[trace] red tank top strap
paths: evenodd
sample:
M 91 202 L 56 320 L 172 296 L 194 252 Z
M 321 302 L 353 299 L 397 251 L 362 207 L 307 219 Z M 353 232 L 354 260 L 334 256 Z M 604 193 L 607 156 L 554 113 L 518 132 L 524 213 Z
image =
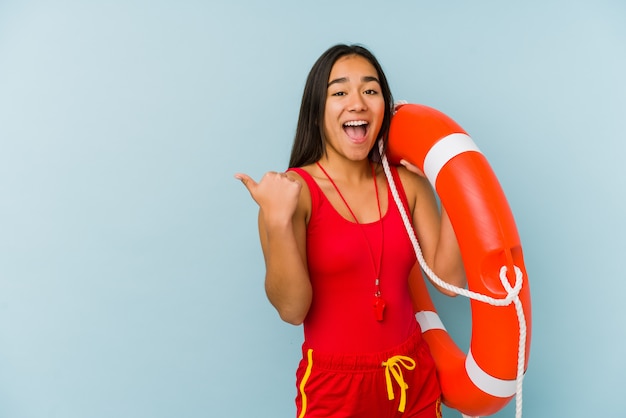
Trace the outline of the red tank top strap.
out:
M 311 198 L 311 203 L 313 208 L 319 207 L 320 202 L 323 197 L 323 193 L 321 189 L 317 183 L 309 173 L 303 169 L 298 167 L 294 167 L 289 169 L 286 171 L 291 171 L 296 173 L 300 175 L 305 181 L 308 187 Z
M 410 213 L 408 205 L 408 200 L 403 186 L 398 173 L 397 167 L 393 166 L 390 166 L 390 170 L 392 174 L 392 177 L 396 186 L 400 199 L 403 204 L 406 213 Z M 392 201 L 391 190 L 389 192 L 390 200 L 390 205 Z

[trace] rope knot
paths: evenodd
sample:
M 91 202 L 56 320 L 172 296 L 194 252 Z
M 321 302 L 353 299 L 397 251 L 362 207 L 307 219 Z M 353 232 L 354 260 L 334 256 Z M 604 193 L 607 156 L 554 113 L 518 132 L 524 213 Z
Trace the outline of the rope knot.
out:
M 407 370 L 414 370 L 416 366 L 416 362 L 412 359 L 410 357 L 398 355 L 390 358 L 386 361 L 382 362 L 382 366 L 385 367 L 385 373 L 388 396 L 389 401 L 395 398 L 391 376 L 394 378 L 401 390 L 400 401 L 398 409 L 399 412 L 404 412 L 406 404 L 406 391 L 409 387 L 407 383 L 405 382 L 402 371 L 402 366 Z

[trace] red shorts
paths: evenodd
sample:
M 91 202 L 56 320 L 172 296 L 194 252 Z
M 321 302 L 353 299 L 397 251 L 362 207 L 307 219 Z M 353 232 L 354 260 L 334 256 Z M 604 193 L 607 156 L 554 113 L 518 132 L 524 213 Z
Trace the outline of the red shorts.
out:
M 383 352 L 349 355 L 319 354 L 307 346 L 305 341 L 303 348 L 303 357 L 296 373 L 298 394 L 296 398 L 297 418 L 366 418 L 370 417 L 383 418 L 400 417 L 423 418 L 434 418 L 441 417 L 441 406 L 440 401 L 441 391 L 434 363 L 428 347 L 419 329 L 407 341 L 392 349 Z

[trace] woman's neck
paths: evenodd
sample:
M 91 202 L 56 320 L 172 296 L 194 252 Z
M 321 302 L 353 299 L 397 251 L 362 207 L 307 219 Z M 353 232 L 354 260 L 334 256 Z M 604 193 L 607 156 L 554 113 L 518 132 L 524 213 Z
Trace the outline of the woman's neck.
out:
M 324 156 L 318 161 L 330 175 L 335 179 L 342 182 L 353 183 L 359 183 L 366 180 L 371 180 L 372 174 L 371 162 L 368 159 L 359 161 L 351 161 L 346 159 L 330 158 L 328 156 Z

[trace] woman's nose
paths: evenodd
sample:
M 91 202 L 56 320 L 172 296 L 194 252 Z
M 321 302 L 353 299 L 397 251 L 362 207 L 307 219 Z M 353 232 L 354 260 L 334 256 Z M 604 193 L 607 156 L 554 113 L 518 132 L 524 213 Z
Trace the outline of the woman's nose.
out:
M 365 101 L 361 94 L 353 94 L 352 93 L 351 98 L 349 105 L 349 110 L 352 111 L 363 111 L 367 109 L 367 106 Z

